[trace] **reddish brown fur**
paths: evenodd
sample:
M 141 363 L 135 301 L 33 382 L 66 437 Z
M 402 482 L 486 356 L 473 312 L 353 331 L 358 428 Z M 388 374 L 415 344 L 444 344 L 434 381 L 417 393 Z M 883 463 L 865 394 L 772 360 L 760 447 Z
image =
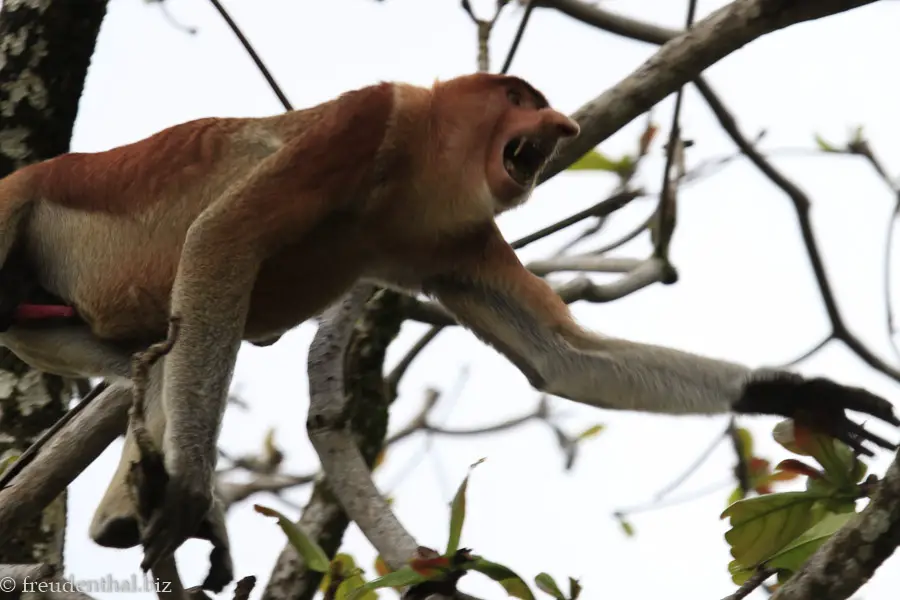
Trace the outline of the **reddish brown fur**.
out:
M 478 74 L 436 84 L 432 90 L 386 83 L 350 92 L 313 108 L 262 119 L 202 119 L 171 127 L 140 141 L 100 153 L 71 153 L 22 170 L 14 178 L 30 197 L 76 211 L 54 226 L 63 248 L 50 247 L 60 253 L 75 248 L 78 276 L 60 281 L 45 273 L 45 285 L 72 303 L 100 337 L 114 339 L 163 336 L 172 288 L 187 231 L 198 215 L 230 189 L 235 177 L 244 180 L 242 196 L 229 200 L 228 216 L 217 226 L 217 247 L 262 256 L 244 336 L 253 339 L 285 331 L 319 311 L 359 277 L 369 274 L 411 286 L 450 267 L 470 248 L 469 233 L 491 223 L 494 213 L 516 204 L 523 192 L 506 177 L 497 155 L 511 135 L 547 127 L 568 127 L 565 116 L 541 110 L 548 106 L 544 96 L 519 78 Z M 85 213 L 107 214 L 101 239 L 89 243 L 80 232 L 100 222 Z M 498 237 L 478 259 L 483 265 L 504 254 L 505 243 Z M 221 252 L 209 247 L 209 261 Z M 512 277 L 509 285 L 529 285 Z M 36 221 L 45 223 L 40 209 Z
M 202 177 L 227 155 L 229 148 L 229 136 L 243 124 L 241 119 L 202 118 L 170 127 L 142 140 L 98 153 L 68 153 L 23 169 L 23 173 L 34 182 L 34 190 L 40 196 L 68 208 L 122 215 L 137 212 L 163 199 L 169 190 Z

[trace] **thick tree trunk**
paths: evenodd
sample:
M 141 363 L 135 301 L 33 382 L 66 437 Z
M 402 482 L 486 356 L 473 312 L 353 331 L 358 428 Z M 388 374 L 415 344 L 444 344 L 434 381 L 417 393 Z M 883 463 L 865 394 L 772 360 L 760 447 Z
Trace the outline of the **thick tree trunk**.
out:
M 0 177 L 23 165 L 45 159 L 68 151 L 79 100 L 99 29 L 106 12 L 107 0 L 4 0 L 0 14 Z M 72 389 L 58 378 L 32 370 L 5 349 L 0 347 L 0 456 L 20 453 L 38 436 L 65 413 Z M 0 563 L 46 563 L 62 565 L 66 515 L 66 500 L 63 494 L 36 519 L 22 524 L 15 538 L 0 541 Z

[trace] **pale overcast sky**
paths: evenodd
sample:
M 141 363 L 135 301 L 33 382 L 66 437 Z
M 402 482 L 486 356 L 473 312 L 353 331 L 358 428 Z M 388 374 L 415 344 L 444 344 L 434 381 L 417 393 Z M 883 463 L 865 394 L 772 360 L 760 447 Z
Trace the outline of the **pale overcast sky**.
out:
M 392 450 L 376 480 L 393 496 L 398 516 L 423 545 L 443 547 L 447 531 L 447 504 L 470 462 L 488 457 L 472 478 L 463 544 L 531 578 L 543 569 L 558 578 L 580 577 L 587 598 L 718 599 L 732 591 L 722 520 L 733 457 L 725 445 L 679 493 L 723 483 L 721 490 L 689 504 L 632 517 L 637 537 L 626 539 L 610 514 L 619 508 L 644 502 L 695 458 L 725 424 L 725 418 L 678 418 L 598 411 L 556 399 L 552 406 L 573 414 L 566 422 L 573 433 L 597 421 L 609 427 L 585 448 L 574 471 L 566 473 L 552 433 L 540 423 L 491 437 L 407 441 Z M 743 161 L 683 191 L 672 256 L 682 278 L 676 286 L 654 286 L 613 305 L 577 304 L 573 310 L 584 323 L 610 334 L 659 343 L 757 365 L 782 362 L 803 353 L 826 334 L 828 326 L 788 199 Z M 865 126 L 874 148 L 893 171 L 900 172 L 896 76 L 898 2 L 881 2 L 843 15 L 791 28 L 750 44 L 709 71 L 709 77 L 750 136 L 767 127 L 766 148 L 810 146 L 816 130 L 840 142 L 857 122 Z M 136 140 L 168 126 L 198 117 L 269 115 L 282 109 L 234 37 L 206 0 L 169 0 L 171 14 L 200 31 L 192 37 L 171 26 L 157 7 L 135 0 L 111 0 L 88 78 L 73 141 L 75 151 L 100 150 Z M 475 70 L 475 30 L 456 0 L 332 0 L 328 1 L 232 0 L 226 3 L 297 108 L 312 105 L 350 89 L 387 79 L 423 84 Z M 893 197 L 865 163 L 850 158 L 777 158 L 777 163 L 813 197 L 815 224 L 846 321 L 875 351 L 892 360 L 883 325 L 882 246 Z M 318 464 L 305 433 L 307 347 L 315 328 L 306 324 L 273 347 L 242 349 L 234 383 L 252 407 L 228 410 L 221 443 L 233 453 L 256 451 L 267 428 L 274 426 L 290 472 L 307 473 Z M 471 374 L 458 399 L 437 410 L 445 425 L 473 427 L 529 411 L 539 397 L 511 365 L 463 330 L 444 331 L 404 379 L 390 425 L 395 430 L 417 411 L 427 386 L 450 390 L 464 367 Z M 556 107 L 571 112 L 636 68 L 655 48 L 597 31 L 548 10 L 536 12 L 511 71 L 541 88 Z M 102 549 L 87 539 L 87 524 L 118 459 L 118 442 L 71 486 L 66 568 L 75 579 L 126 578 L 139 571 L 140 551 Z M 607 175 L 563 174 L 539 189 L 528 206 L 501 219 L 509 237 L 524 234 L 603 198 L 615 184 Z M 232 510 L 229 520 L 237 577 L 254 574 L 264 583 L 285 540 L 272 521 L 254 513 L 249 501 Z M 900 387 L 869 369 L 840 345 L 832 345 L 801 366 L 803 373 L 824 374 L 898 399 Z M 689 165 L 733 149 L 694 90 L 688 91 L 682 129 L 698 143 L 690 149 Z M 667 0 L 606 0 L 605 8 L 675 28 L 683 23 L 684 3 Z M 194 540 L 176 553 L 187 585 L 198 584 L 206 574 L 208 545 Z M 894 598 L 900 579 L 895 558 L 860 592 L 869 600 Z M 519 19 L 519 9 L 507 9 L 492 38 L 493 68 L 499 67 Z M 768 437 L 774 419 L 742 420 L 757 434 L 759 451 L 776 462 L 788 455 Z M 615 220 L 603 237 L 610 240 L 647 215 L 653 204 L 644 200 Z M 370 574 L 374 551 L 353 527 L 344 540 Z M 611 154 L 632 149 L 640 123 L 636 122 L 602 145 Z M 463 581 L 465 590 L 490 598 L 504 597 L 498 585 L 472 574 Z M 649 189 L 659 189 L 661 161 L 659 146 L 638 177 Z M 424 328 L 410 323 L 391 349 L 394 362 Z M 650 246 L 644 238 L 618 251 L 619 256 L 645 257 Z M 559 237 L 529 248 L 522 256 L 533 259 L 557 246 Z M 273 497 L 259 496 L 253 500 L 298 514 Z M 725 2 L 701 0 L 697 14 L 704 15 Z M 871 469 L 881 474 L 891 458 L 882 452 Z M 472 2 L 483 16 L 493 10 L 492 0 Z M 656 110 L 666 128 L 671 101 Z M 304 505 L 307 490 L 297 490 L 290 498 Z

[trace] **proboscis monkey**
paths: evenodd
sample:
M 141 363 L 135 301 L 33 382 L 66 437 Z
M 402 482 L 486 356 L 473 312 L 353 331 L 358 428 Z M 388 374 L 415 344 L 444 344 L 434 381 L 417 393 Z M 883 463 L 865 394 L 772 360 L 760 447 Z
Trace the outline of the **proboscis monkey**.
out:
M 265 118 L 207 118 L 174 126 L 139 142 L 95 154 L 72 153 L 24 168 L 0 181 L 0 262 L 23 264 L 41 290 L 58 298 L 78 316 L 73 322 L 39 327 L 19 318 L 0 338 L 0 342 L 39 369 L 71 376 L 100 376 L 116 382 L 104 393 L 121 393 L 128 384 L 130 352 L 165 337 L 170 314 L 181 318 L 180 334 L 172 352 L 156 367 L 146 419 L 163 450 L 170 478 L 164 503 L 140 532 L 123 481 L 136 447 L 128 438 L 119 468 L 95 516 L 90 535 L 99 543 L 113 548 L 144 544 L 146 569 L 170 554 L 211 519 L 216 442 L 240 341 L 268 342 L 313 317 L 362 278 L 434 296 L 466 327 L 511 360 L 537 389 L 597 407 L 675 414 L 761 413 L 805 419 L 863 451 L 866 440 L 887 448 L 893 446 L 845 417 L 845 408 L 866 413 L 900 426 L 889 402 L 861 389 L 778 370 L 756 369 L 672 349 L 599 336 L 576 325 L 566 305 L 543 280 L 527 271 L 497 229 L 494 216 L 524 202 L 561 139 L 579 135 L 578 123 L 549 107 L 545 97 L 522 79 L 478 73 L 435 84 L 431 89 L 386 82 L 350 92 L 314 107 Z

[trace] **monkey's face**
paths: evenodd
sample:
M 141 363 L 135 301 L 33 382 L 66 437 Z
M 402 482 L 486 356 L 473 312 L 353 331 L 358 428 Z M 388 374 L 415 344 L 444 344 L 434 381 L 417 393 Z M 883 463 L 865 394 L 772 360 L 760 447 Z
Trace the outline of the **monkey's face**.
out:
M 437 141 L 443 166 L 453 165 L 464 178 L 462 184 L 469 193 L 487 188 L 492 213 L 496 215 L 519 205 L 528 198 L 542 170 L 552 157 L 562 139 L 577 136 L 580 130 L 577 123 L 565 115 L 551 108 L 542 93 L 520 78 L 509 76 L 478 73 L 435 84 L 432 106 L 434 121 L 441 125 L 441 135 Z
M 497 124 L 488 151 L 486 173 L 488 185 L 496 201 L 496 212 L 502 212 L 520 204 L 529 196 L 542 170 L 555 153 L 561 140 L 577 136 L 580 129 L 577 123 L 565 115 L 551 108 L 542 94 L 523 81 L 512 77 L 499 80 L 498 89 L 492 90 L 492 104 L 499 106 Z

